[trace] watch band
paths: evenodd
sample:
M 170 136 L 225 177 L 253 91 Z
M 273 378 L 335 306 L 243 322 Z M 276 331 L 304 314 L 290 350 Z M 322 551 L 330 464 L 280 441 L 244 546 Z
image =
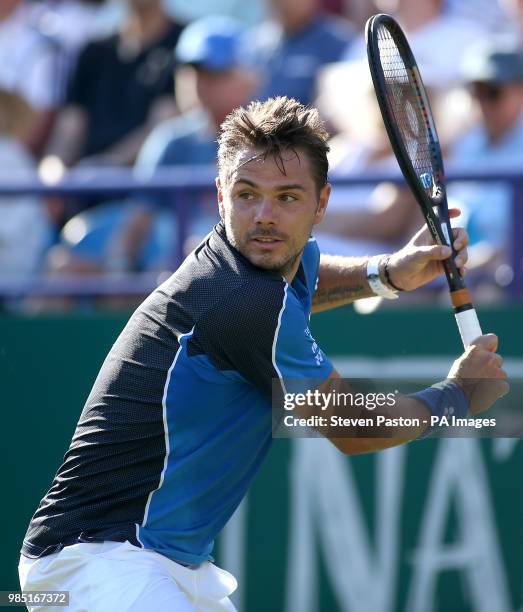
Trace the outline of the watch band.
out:
M 379 273 L 379 266 L 384 255 L 377 255 L 369 259 L 367 266 L 367 280 L 371 289 L 376 295 L 386 299 L 396 299 L 399 297 L 396 291 L 394 291 L 388 287 L 381 281 Z

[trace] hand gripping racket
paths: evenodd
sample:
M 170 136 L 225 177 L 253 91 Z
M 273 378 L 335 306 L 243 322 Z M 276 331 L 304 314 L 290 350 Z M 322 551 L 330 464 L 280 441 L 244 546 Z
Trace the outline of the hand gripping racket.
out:
M 393 18 L 385 14 L 378 14 L 369 19 L 366 26 L 367 51 L 371 75 L 380 109 L 393 150 L 403 174 L 420 207 L 434 240 L 438 244 L 451 246 L 453 253 L 443 264 L 450 291 L 450 295 L 463 345 L 467 347 L 482 333 L 475 309 L 472 305 L 469 293 L 455 263 L 456 253 L 452 246 L 451 231 L 446 193 L 444 171 L 441 150 L 428 98 L 416 62 L 403 31 Z

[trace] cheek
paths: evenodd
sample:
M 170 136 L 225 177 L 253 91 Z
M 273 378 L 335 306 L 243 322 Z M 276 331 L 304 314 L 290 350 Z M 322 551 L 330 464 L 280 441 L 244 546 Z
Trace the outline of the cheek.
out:
M 242 235 L 247 231 L 249 224 L 249 219 L 246 211 L 242 210 L 241 207 L 235 206 L 229 202 L 230 203 L 224 204 L 222 202 L 222 217 L 225 221 L 229 229 L 233 231 L 236 240 L 241 240 Z

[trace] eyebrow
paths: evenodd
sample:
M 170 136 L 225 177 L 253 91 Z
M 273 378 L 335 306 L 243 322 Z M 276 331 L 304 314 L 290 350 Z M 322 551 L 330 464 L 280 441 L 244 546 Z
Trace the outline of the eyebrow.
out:
M 302 185 L 298 184 L 288 184 L 286 185 L 281 185 L 276 187 L 275 190 L 278 191 L 296 190 L 307 191 Z M 236 181 L 235 185 L 242 183 L 246 184 L 254 188 L 258 188 L 260 186 L 255 183 L 245 178 L 241 178 Z

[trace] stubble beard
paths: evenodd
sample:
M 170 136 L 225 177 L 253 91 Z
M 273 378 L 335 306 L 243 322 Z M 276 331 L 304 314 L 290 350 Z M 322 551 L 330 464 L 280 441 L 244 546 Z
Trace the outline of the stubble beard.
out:
M 259 258 L 254 257 L 244 248 L 239 244 L 234 235 L 229 219 L 225 218 L 224 222 L 227 238 L 230 244 L 239 252 L 253 265 L 257 267 L 285 277 L 293 268 L 296 262 L 301 256 L 304 250 L 305 245 L 296 253 L 291 254 L 285 260 L 283 257 L 279 260 L 270 262 L 271 255 L 267 253 L 267 263 L 263 263 L 263 255 Z

